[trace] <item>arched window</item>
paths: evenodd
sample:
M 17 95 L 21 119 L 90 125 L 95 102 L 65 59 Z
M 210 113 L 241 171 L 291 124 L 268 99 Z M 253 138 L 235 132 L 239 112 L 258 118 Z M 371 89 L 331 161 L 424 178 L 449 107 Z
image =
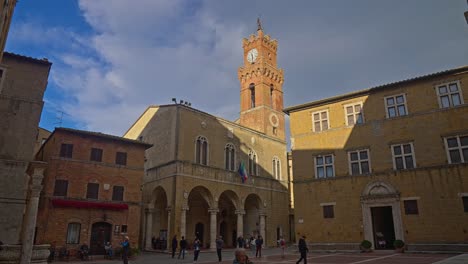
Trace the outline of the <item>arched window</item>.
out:
M 273 177 L 278 180 L 281 180 L 281 166 L 280 161 L 278 157 L 274 157 L 272 161 L 272 165 Z
M 248 157 L 249 155 L 248 169 L 249 175 L 257 175 L 258 171 L 257 170 L 257 155 L 253 150 L 249 150 L 249 152 Z
M 208 163 L 208 143 L 206 138 L 202 136 L 199 136 L 196 141 L 196 148 L 195 159 L 196 163 L 204 165 L 207 165 Z
M 251 108 L 254 108 L 256 103 L 255 102 L 255 84 L 253 83 L 252 82 L 249 86 L 250 92 L 251 104 Z
M 274 88 L 273 84 L 270 84 L 270 103 L 272 108 L 274 108 L 274 96 L 273 98 L 274 94 Z
M 235 149 L 233 144 L 229 143 L 225 145 L 225 169 L 227 170 L 234 171 L 235 169 Z

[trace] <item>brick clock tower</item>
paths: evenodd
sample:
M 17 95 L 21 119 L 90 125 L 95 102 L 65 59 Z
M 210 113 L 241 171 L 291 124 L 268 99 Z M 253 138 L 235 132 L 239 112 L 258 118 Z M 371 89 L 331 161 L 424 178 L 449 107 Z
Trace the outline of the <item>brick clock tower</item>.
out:
M 271 39 L 269 35 L 265 35 L 259 20 L 257 20 L 258 27 L 257 31 L 257 35 L 250 35 L 249 39 L 243 39 L 244 59 L 244 66 L 239 68 L 238 73 L 238 77 L 240 81 L 240 99 L 241 105 L 240 120 L 240 124 L 281 140 L 285 140 L 285 125 L 283 109 L 283 92 L 282 88 L 283 80 L 283 70 L 277 67 L 277 40 Z

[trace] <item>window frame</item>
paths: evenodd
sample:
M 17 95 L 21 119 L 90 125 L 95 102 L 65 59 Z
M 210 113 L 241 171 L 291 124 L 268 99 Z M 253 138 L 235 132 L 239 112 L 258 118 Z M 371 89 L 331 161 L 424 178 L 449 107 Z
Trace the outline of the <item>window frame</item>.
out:
M 468 213 L 468 195 L 463 195 L 462 197 L 461 195 L 463 209 L 465 213 Z
M 68 191 L 68 180 L 60 179 L 56 179 L 54 183 L 54 187 L 53 196 L 66 197 L 67 197 Z M 65 183 L 65 187 L 64 194 L 60 193 L 59 192 L 57 188 L 57 182 L 60 182 Z
M 121 151 L 117 151 L 115 155 L 115 163 L 116 165 L 127 166 L 128 153 L 126 152 Z M 123 160 L 123 162 L 120 161 Z M 119 157 L 120 154 L 120 159 Z M 126 158 L 121 158 L 124 157 Z
M 335 218 L 334 211 L 334 204 L 327 204 L 325 205 L 321 205 L 323 214 L 323 218 L 326 219 L 333 219 Z
M 201 135 L 197 137 L 196 136 L 195 145 L 195 163 L 201 165 L 208 166 L 209 164 L 209 142 L 206 136 Z M 206 151 L 205 156 L 203 156 L 204 150 Z M 203 158 L 205 158 L 205 165 L 203 162 Z M 206 144 L 206 147 L 203 146 Z
M 252 149 L 249 149 L 248 158 L 248 171 L 249 175 L 258 176 L 258 156 L 256 152 Z
M 86 199 L 99 200 L 99 192 L 100 184 L 98 183 L 92 183 L 91 182 L 87 183 Z M 92 197 L 89 196 L 92 194 L 94 194 L 90 192 L 90 186 L 95 186 L 97 187 L 96 194 L 96 198 Z
M 125 195 L 125 187 L 120 185 L 115 185 L 113 186 L 112 195 L 112 201 L 124 201 Z M 122 188 L 121 189 L 121 194 L 121 199 L 116 199 L 116 192 L 116 187 Z M 117 197 L 118 198 L 120 198 L 120 197 Z
M 391 150 L 393 166 L 393 169 L 396 171 L 402 170 L 413 169 L 417 168 L 416 163 L 415 150 L 413 142 L 405 142 L 407 143 L 403 143 L 393 144 L 390 146 Z M 409 156 L 404 154 L 404 150 L 403 146 L 409 144 L 411 147 L 411 154 L 413 162 L 413 167 L 411 168 L 407 168 L 405 157 L 407 156 Z M 397 169 L 396 160 L 397 157 L 401 157 L 403 158 L 403 162 L 404 168 L 402 169 Z M 395 155 L 394 151 L 394 147 L 396 146 L 400 146 L 402 153 L 398 155 Z
M 99 148 L 91 148 L 90 155 L 90 161 L 98 162 L 102 162 L 103 154 L 103 149 Z M 94 159 L 95 158 L 97 159 Z
M 236 151 L 235 147 L 233 143 L 228 143 L 225 145 L 224 152 L 224 157 L 225 169 L 231 171 L 235 171 L 236 169 Z
M 401 117 L 410 115 L 409 114 L 408 107 L 407 105 L 409 103 L 407 102 L 406 93 L 399 93 L 401 94 L 396 94 L 384 97 L 385 111 L 387 120 L 388 119 Z M 387 103 L 387 99 L 389 98 L 393 98 L 395 100 L 395 104 L 394 104 L 396 112 L 396 116 L 390 117 L 389 114 L 389 110 L 388 112 L 389 107 Z M 402 105 L 397 103 L 396 98 L 400 96 L 403 96 L 404 101 L 403 105 L 405 109 L 405 115 L 400 115 L 398 111 L 398 106 L 400 105 Z
M 468 146 L 462 146 L 461 143 L 461 137 L 468 137 L 468 134 L 460 134 L 462 135 L 457 135 L 444 137 L 444 143 L 447 156 L 448 163 L 451 164 L 459 164 L 468 163 L 468 157 L 465 158 L 463 154 L 463 150 L 466 149 L 468 149 Z M 458 151 L 460 155 L 461 161 L 456 163 L 452 162 L 452 159 L 450 153 L 451 150 L 458 150 Z M 456 138 L 458 146 L 456 147 L 449 147 L 448 144 L 448 139 L 451 138 Z
M 273 177 L 277 180 L 281 181 L 282 180 L 281 167 L 281 163 L 280 159 L 276 156 L 275 155 L 272 159 L 272 167 Z
M 61 143 L 59 155 L 62 158 L 67 158 L 72 159 L 73 157 L 73 149 L 74 147 L 72 143 Z
M 348 156 L 349 174 L 349 175 L 353 176 L 360 175 L 367 175 L 372 173 L 371 159 L 370 154 L 370 149 L 368 148 L 362 148 L 364 149 L 359 149 L 351 150 L 347 151 Z M 364 162 L 367 161 L 369 170 L 369 172 L 365 173 L 362 172 L 362 169 L 361 162 Z M 358 163 L 359 167 L 359 174 L 353 174 L 352 165 L 352 163 Z M 351 161 L 351 154 L 355 152 L 357 152 L 358 158 L 359 159 L 355 161 Z M 361 151 L 366 151 L 367 153 L 367 159 L 363 159 L 361 160 L 360 156 L 360 152 L 363 152 Z
M 403 199 L 403 206 L 405 214 L 406 215 L 419 215 L 419 211 L 418 198 L 406 198 L 408 199 Z M 413 203 L 415 204 L 410 204 Z
M 461 88 L 460 82 L 461 81 L 458 80 L 449 82 L 439 84 L 435 86 L 436 93 L 440 109 L 447 109 L 460 106 L 460 105 L 464 105 L 464 103 L 463 92 Z M 450 85 L 452 84 L 456 84 L 458 89 L 458 93 L 460 98 L 460 104 L 455 106 L 454 104 L 453 106 L 452 94 L 456 94 L 450 92 Z M 440 94 L 439 88 L 443 86 L 446 86 L 447 90 L 447 95 L 449 99 L 449 106 L 447 107 L 443 107 L 441 97 L 445 95 Z
M 363 110 L 363 102 L 361 101 L 359 102 L 351 103 L 343 105 L 345 122 L 346 126 L 351 126 L 364 124 L 365 122 L 365 120 Z M 352 116 L 351 115 L 353 116 L 354 124 L 350 125 L 348 121 L 348 116 Z M 362 122 L 357 124 L 356 119 L 357 121 L 356 116 L 357 115 L 360 114 Z M 361 111 L 358 113 L 359 112 L 355 112 L 355 106 L 358 105 L 361 107 Z M 353 108 L 353 112 L 350 114 L 347 113 L 347 107 L 351 107 Z
M 255 89 L 256 85 L 254 83 L 250 83 L 248 88 L 249 88 L 250 107 L 250 109 L 252 109 L 256 107 L 256 93 Z
M 318 179 L 323 179 L 334 178 L 336 177 L 336 173 L 334 164 L 335 160 L 335 155 L 331 153 L 329 154 L 323 154 L 314 156 L 314 170 L 315 178 Z M 327 156 L 331 156 L 332 160 L 331 166 L 332 166 L 333 175 L 331 176 L 327 176 L 327 165 L 325 162 Z M 324 177 L 319 177 L 318 174 L 318 166 L 323 167 L 324 171 Z M 323 163 L 319 165 L 317 163 L 317 158 L 323 158 Z
M 66 244 L 74 244 L 72 245 L 80 244 L 81 227 L 81 223 L 77 222 L 69 222 L 67 226 L 67 231 L 65 241 Z M 78 226 L 78 234 L 75 241 L 71 241 L 69 240 L 70 228 L 71 224 L 72 225 Z M 76 240 L 76 244 L 75 242 Z
M 317 133 L 326 131 L 330 129 L 330 124 L 329 109 L 324 109 L 312 112 L 311 111 L 312 127 L 313 132 Z M 320 123 L 320 131 L 316 131 L 315 126 L 314 114 L 319 114 L 319 118 L 318 122 Z M 324 129 L 322 125 L 324 120 L 328 121 L 327 122 L 327 128 Z M 326 119 L 322 119 L 322 115 L 320 114 L 324 113 L 325 112 L 327 116 Z

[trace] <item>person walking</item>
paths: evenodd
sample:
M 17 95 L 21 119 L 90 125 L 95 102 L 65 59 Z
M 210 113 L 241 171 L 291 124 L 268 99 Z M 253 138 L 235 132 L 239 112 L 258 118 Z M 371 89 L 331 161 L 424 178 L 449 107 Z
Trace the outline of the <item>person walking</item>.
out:
M 175 254 L 177 247 L 178 242 L 177 239 L 177 235 L 174 235 L 172 241 L 172 258 L 176 257 L 175 256 Z
M 244 244 L 243 246 L 244 240 L 242 235 L 240 235 L 237 239 L 238 248 L 244 248 Z
M 281 236 L 279 240 L 279 245 L 281 249 L 282 253 L 282 258 L 285 258 L 285 250 L 286 244 L 284 238 Z
M 224 242 L 223 243 L 222 236 L 219 236 L 217 240 L 216 241 L 216 248 L 218 257 L 218 261 L 221 262 L 222 260 L 222 250 Z
M 179 256 L 178 254 L 178 258 L 179 260 L 182 254 L 182 259 L 186 258 L 185 257 L 185 253 L 187 246 L 187 241 L 186 241 L 184 236 L 182 236 L 180 242 L 179 240 L 180 249 Z
M 256 241 L 256 257 L 260 257 L 261 258 L 262 249 L 263 243 L 263 239 L 261 235 L 259 235 Z
M 307 238 L 304 236 L 302 236 L 299 241 L 298 245 L 299 251 L 301 255 L 300 259 L 295 263 L 298 264 L 302 261 L 300 260 L 304 260 L 304 264 L 307 264 L 307 258 L 308 248 L 305 239 Z
M 256 240 L 254 236 L 252 236 L 250 240 L 250 246 L 252 254 L 253 255 L 256 251 Z
M 122 249 L 122 259 L 124 264 L 128 264 L 128 257 L 130 246 L 129 237 L 127 236 L 126 235 L 121 243 Z
M 199 239 L 197 238 L 199 237 L 197 237 L 194 242 L 194 246 L 193 244 L 194 250 L 194 262 L 197 262 L 198 260 L 199 255 L 201 247 L 201 243 Z

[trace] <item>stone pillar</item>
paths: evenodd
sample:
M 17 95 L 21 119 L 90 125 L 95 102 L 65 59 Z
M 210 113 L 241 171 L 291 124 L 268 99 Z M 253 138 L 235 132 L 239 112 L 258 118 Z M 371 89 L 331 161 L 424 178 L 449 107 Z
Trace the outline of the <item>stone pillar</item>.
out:
M 167 249 L 169 249 L 172 241 L 171 232 L 170 234 L 171 222 L 171 214 L 172 208 L 170 207 L 168 207 L 166 208 L 167 212 Z
M 215 249 L 216 247 L 216 243 L 217 225 L 217 213 L 220 211 L 216 208 L 214 208 L 208 210 L 210 214 L 210 249 Z
M 186 213 L 189 209 L 189 207 L 188 206 L 184 206 L 183 208 L 182 206 L 181 217 L 181 221 L 180 232 L 181 238 L 183 235 L 186 239 Z
M 26 210 L 23 223 L 22 234 L 22 244 L 21 257 L 20 264 L 27 264 L 31 263 L 32 254 L 33 250 L 33 246 L 37 216 L 40 193 L 42 189 L 42 184 L 43 174 L 46 167 L 39 167 L 33 169 L 33 173 L 32 178 L 30 185 L 29 200 L 27 204 Z
M 264 212 L 262 212 L 259 214 L 260 218 L 260 234 L 262 237 L 264 241 L 264 246 L 266 246 L 266 238 L 265 236 L 266 232 L 265 227 L 266 229 L 266 213 Z
M 237 237 L 244 235 L 243 232 L 243 217 L 246 213 L 245 210 L 236 210 L 235 213 L 237 216 Z
M 145 249 L 147 250 L 151 250 L 153 249 L 152 244 L 152 238 L 153 230 L 152 232 L 153 222 L 153 215 L 155 210 L 154 209 L 152 205 L 148 205 L 148 206 L 145 211 L 146 211 L 146 226 L 145 245 Z

